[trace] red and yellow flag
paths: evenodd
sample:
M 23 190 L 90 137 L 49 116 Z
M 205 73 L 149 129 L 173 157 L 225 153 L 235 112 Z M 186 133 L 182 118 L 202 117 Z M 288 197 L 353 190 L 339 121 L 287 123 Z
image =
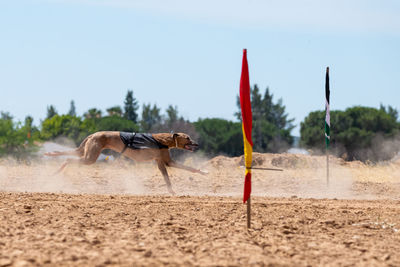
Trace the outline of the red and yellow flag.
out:
M 242 124 L 244 147 L 244 158 L 246 170 L 245 175 L 244 191 L 243 202 L 245 203 L 250 196 L 251 192 L 251 175 L 252 153 L 252 149 L 253 145 L 252 138 L 252 116 L 250 96 L 250 85 L 248 68 L 247 57 L 247 51 L 245 48 L 243 51 L 242 70 L 240 84 L 240 100 L 242 116 Z

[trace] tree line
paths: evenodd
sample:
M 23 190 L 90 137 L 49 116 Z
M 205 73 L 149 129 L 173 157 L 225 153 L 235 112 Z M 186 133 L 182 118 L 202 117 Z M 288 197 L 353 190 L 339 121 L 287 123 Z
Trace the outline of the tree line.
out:
M 349 161 L 353 160 L 370 161 L 374 162 L 391 159 L 399 153 L 400 144 L 399 133 L 400 127 L 397 110 L 390 106 L 386 107 L 381 105 L 379 109 L 359 106 L 351 107 L 343 111 L 330 111 L 331 127 L 331 148 L 335 154 Z M 300 141 L 300 145 L 310 149 L 314 149 L 314 153 L 322 153 L 315 149 L 319 143 L 319 148 L 324 142 L 324 129 L 325 111 L 316 111 L 310 113 L 300 125 L 301 127 L 300 131 L 301 135 Z
M 231 156 L 240 156 L 243 152 L 243 145 L 240 110 L 240 105 L 237 106 L 238 110 L 235 114 L 239 121 L 234 121 L 218 118 L 201 118 L 194 122 L 187 121 L 179 114 L 177 106 L 169 105 L 164 112 L 155 104 L 143 103 L 139 114 L 139 102 L 135 97 L 132 90 L 128 90 L 122 105 L 111 106 L 104 112 L 96 108 L 89 109 L 80 116 L 76 112 L 75 102 L 71 101 L 69 111 L 65 114 L 59 114 L 55 106 L 50 104 L 47 108 L 47 114 L 45 119 L 41 121 L 39 126 L 33 126 L 33 117 L 27 116 L 25 122 L 15 122 L 10 114 L 5 112 L 1 113 L 0 124 L 0 155 L 17 155 L 23 152 L 30 152 L 29 148 L 38 143 L 49 140 L 54 140 L 60 137 L 65 137 L 71 140 L 77 145 L 88 135 L 97 131 L 117 131 L 140 132 L 185 132 L 199 142 L 202 152 L 212 156 L 220 154 Z M 262 95 L 257 85 L 254 85 L 251 91 L 254 100 L 253 109 L 255 150 L 261 152 L 281 152 L 292 145 L 293 139 L 290 132 L 293 127 L 292 123 L 293 119 L 288 119 L 281 99 L 275 103 L 268 87 Z M 19 135 L 16 140 L 12 135 Z
M 31 116 L 27 116 L 23 122 L 14 121 L 12 115 L 7 112 L 0 112 L 0 156 L 12 156 L 19 158 L 32 154 L 42 142 L 49 140 L 56 140 L 61 137 L 69 138 L 77 145 L 88 135 L 97 131 L 117 131 L 140 132 L 185 132 L 198 141 L 201 148 L 201 152 L 211 156 L 219 155 L 238 156 L 243 154 L 243 143 L 240 104 L 238 95 L 236 101 L 238 110 L 234 114 L 238 120 L 234 121 L 218 118 L 201 118 L 193 122 L 185 119 L 179 114 L 177 106 L 169 105 L 164 112 L 155 104 L 143 103 L 139 115 L 139 100 L 135 98 L 133 91 L 129 89 L 121 104 L 110 107 L 104 112 L 96 108 L 91 108 L 79 116 L 76 112 L 75 102 L 71 100 L 69 112 L 60 115 L 54 105 L 48 105 L 46 118 L 36 127 Z M 344 111 L 331 111 L 332 151 L 348 160 L 368 160 L 375 161 L 391 158 L 398 150 L 396 139 L 400 128 L 397 112 L 394 108 L 381 106 L 380 109 L 361 107 L 355 107 L 349 108 Z M 254 151 L 277 153 L 284 152 L 293 145 L 294 139 L 291 132 L 295 125 L 287 112 L 282 99 L 274 100 L 273 95 L 268 87 L 262 92 L 256 84 L 251 87 L 251 96 L 253 119 L 253 135 Z M 324 145 L 324 111 L 314 111 L 309 114 L 300 125 L 300 146 L 308 149 L 312 149 L 314 153 L 322 153 Z M 390 146 L 378 147 L 384 141 L 389 142 Z

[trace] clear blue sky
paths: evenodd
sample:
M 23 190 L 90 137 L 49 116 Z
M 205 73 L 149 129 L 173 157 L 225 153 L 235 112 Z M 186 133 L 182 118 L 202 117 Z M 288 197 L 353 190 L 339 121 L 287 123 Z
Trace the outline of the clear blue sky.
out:
M 243 48 L 247 48 L 251 84 L 257 83 L 262 89 L 269 86 L 276 99 L 282 98 L 289 114 L 298 125 L 309 112 L 324 109 L 324 72 L 327 65 L 331 70 L 331 109 L 343 109 L 356 105 L 379 107 L 380 103 L 400 109 L 400 1 L 345 0 L 309 1 L 269 0 L 172 1 L 152 0 L 141 1 L 115 0 L 0 0 L 0 110 L 10 112 L 18 120 L 23 120 L 26 115 L 33 115 L 36 125 L 46 116 L 46 106 L 53 104 L 60 113 L 66 113 L 73 98 L 79 115 L 94 106 L 103 110 L 114 105 L 121 105 L 128 89 L 132 89 L 140 103 L 155 103 L 164 110 L 170 104 L 178 106 L 180 114 L 191 121 L 207 117 L 217 117 L 234 120 L 233 113 L 237 110 L 235 97 L 238 93 Z M 292 134 L 300 134 L 298 126 Z

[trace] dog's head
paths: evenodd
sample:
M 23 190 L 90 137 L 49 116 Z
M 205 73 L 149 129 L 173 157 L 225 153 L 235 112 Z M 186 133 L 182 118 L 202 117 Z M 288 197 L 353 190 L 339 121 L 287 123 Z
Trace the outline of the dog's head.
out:
M 196 151 L 199 147 L 199 146 L 195 141 L 190 138 L 190 136 L 184 133 L 172 133 L 171 136 L 173 140 L 173 146 L 171 147 L 178 148 L 188 150 L 194 152 L 192 151 Z

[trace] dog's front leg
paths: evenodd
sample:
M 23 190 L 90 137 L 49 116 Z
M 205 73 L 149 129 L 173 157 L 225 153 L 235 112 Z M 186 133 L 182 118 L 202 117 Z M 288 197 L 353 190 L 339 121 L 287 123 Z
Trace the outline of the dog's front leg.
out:
M 157 162 L 158 167 L 162 174 L 167 185 L 168 191 L 173 195 L 175 195 L 175 193 L 172 188 L 172 187 L 167 170 L 166 169 L 164 162 L 163 162 L 160 160 L 155 161 Z
M 208 173 L 203 171 L 202 171 L 198 169 L 193 168 L 182 164 L 174 161 L 172 160 L 171 159 L 168 163 L 168 167 L 169 166 L 182 169 L 195 173 L 199 173 L 205 175 Z

